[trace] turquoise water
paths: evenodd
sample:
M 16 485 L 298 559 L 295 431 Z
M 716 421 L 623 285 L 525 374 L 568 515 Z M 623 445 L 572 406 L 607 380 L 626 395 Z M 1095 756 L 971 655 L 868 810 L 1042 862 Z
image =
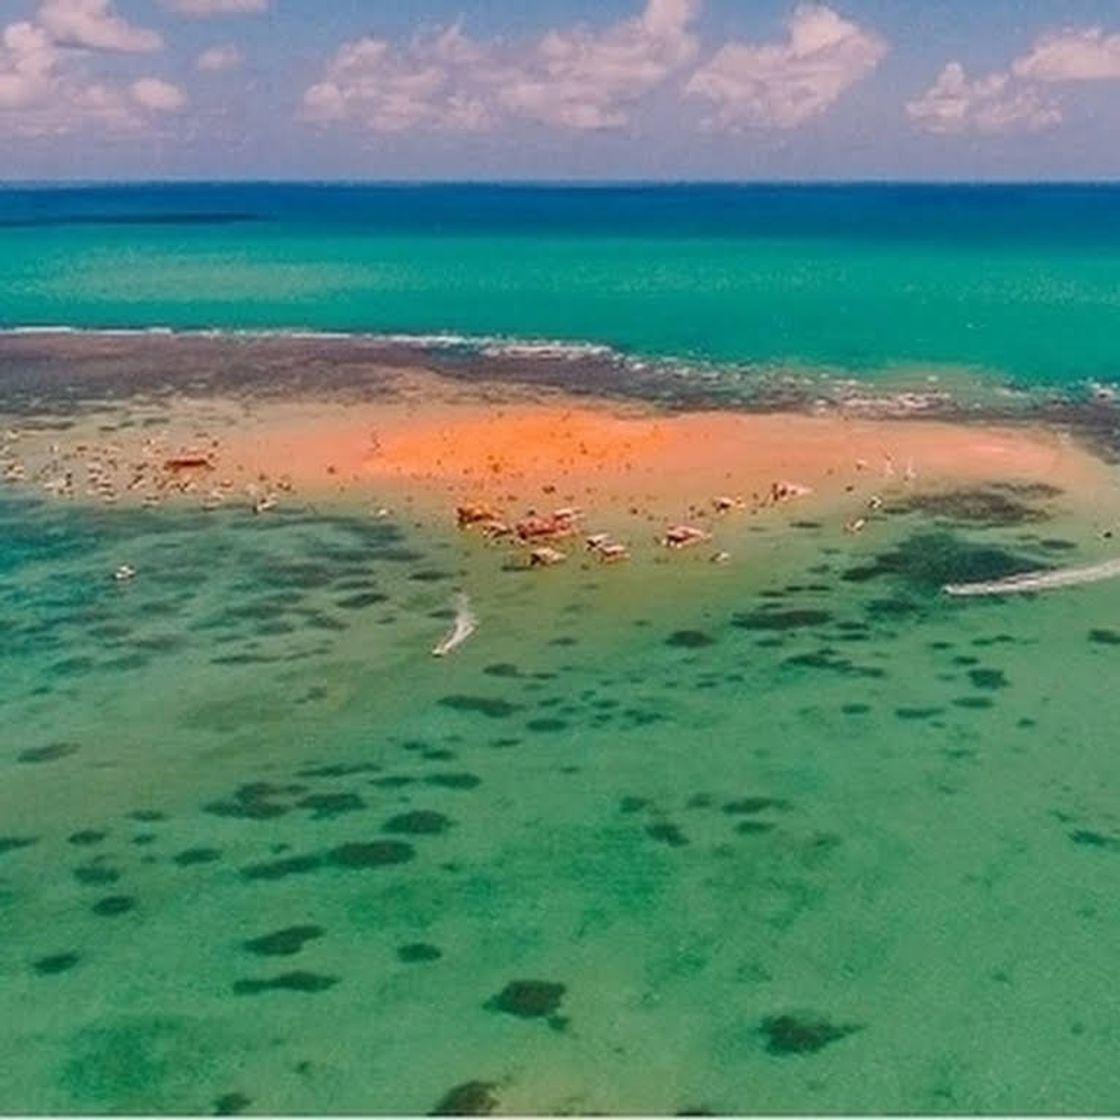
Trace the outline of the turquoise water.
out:
M 853 473 L 850 508 L 789 507 L 719 523 L 727 566 L 636 542 L 633 564 L 521 571 L 475 537 L 424 521 L 379 492 L 334 502 L 291 497 L 257 518 L 242 504 L 203 514 L 192 500 L 144 509 L 49 497 L 34 477 L 0 485 L 0 1102 L 8 1112 L 307 1113 L 1109 1113 L 1120 1103 L 1114 942 L 1120 922 L 1116 659 L 1120 654 L 1120 583 L 990 600 L 951 600 L 941 585 L 1113 557 L 1116 494 L 1073 495 L 993 478 L 965 492 L 938 493 Z M 895 364 L 964 366 L 991 380 L 1072 385 L 1114 369 L 1114 192 L 979 193 L 744 192 L 640 195 L 459 193 L 337 193 L 310 218 L 305 187 L 1 194 L 0 322 L 435 331 L 596 341 L 646 354 L 753 363 L 810 362 L 862 377 Z M 184 416 L 211 430 L 231 397 L 251 415 L 265 397 L 377 397 L 339 349 L 310 362 L 314 341 L 186 348 L 174 339 L 0 340 L 0 441 L 14 459 L 47 442 L 125 440 Z M 432 659 L 459 590 L 469 592 L 480 628 L 452 658 Z M 888 498 L 859 536 L 840 529 L 876 487 Z M 1101 403 L 1091 427 L 1107 445 L 1115 416 Z
M 864 375 L 900 364 L 976 368 L 993 379 L 1064 384 L 1117 378 L 1118 362 L 1110 328 L 1120 306 L 1120 191 L 1113 187 L 682 187 L 573 189 L 496 187 L 316 187 L 243 185 L 0 191 L 0 325 L 150 326 L 444 332 L 597 342 L 647 356 L 832 368 Z

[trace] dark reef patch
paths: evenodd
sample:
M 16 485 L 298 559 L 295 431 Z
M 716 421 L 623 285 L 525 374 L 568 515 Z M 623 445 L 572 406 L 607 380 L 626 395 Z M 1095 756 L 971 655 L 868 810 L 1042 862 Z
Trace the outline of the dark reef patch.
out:
M 516 980 L 508 983 L 503 990 L 485 1004 L 485 1009 L 522 1018 L 546 1018 L 557 1013 L 567 987 L 561 983 L 537 980 Z
M 569 725 L 565 720 L 553 717 L 542 717 L 534 719 L 528 721 L 526 725 L 528 730 L 538 733 L 548 733 L 559 732 L 567 729 Z
M 498 719 L 511 717 L 518 709 L 518 705 L 499 698 L 484 697 L 456 694 L 442 697 L 438 702 L 442 706 L 459 711 L 481 714 L 489 718 Z
M 687 846 L 689 841 L 678 826 L 667 822 L 656 822 L 647 826 L 645 830 L 651 838 L 672 847 L 680 847 Z
M 1012 527 L 1047 520 L 1051 516 L 1048 512 L 1028 504 L 1023 493 L 1008 492 L 1005 488 L 979 487 L 938 493 L 913 494 L 901 502 L 892 503 L 891 512 L 915 512 L 956 523 L 988 528 Z
M 76 966 L 80 959 L 79 955 L 73 951 L 45 956 L 32 962 L 32 970 L 40 975 L 55 975 L 69 970 Z
M 383 825 L 383 830 L 390 833 L 410 835 L 430 835 L 444 833 L 450 826 L 451 820 L 442 813 L 429 810 L 413 810 L 393 817 Z
M 120 878 L 120 872 L 111 867 L 99 864 L 89 864 L 77 867 L 73 869 L 74 878 L 80 883 L 87 885 L 107 885 L 117 882 Z
M 254 782 L 240 786 L 229 799 L 209 803 L 202 807 L 206 812 L 219 816 L 257 820 L 271 819 L 286 814 L 290 807 L 279 802 L 276 798 L 305 793 L 306 787 L 299 785 L 278 786 L 265 782 Z
M 1009 683 L 1003 671 L 987 668 L 975 668 L 968 671 L 968 675 L 973 685 L 977 688 L 987 690 L 998 690 L 1008 687 Z
M 939 593 L 944 584 L 991 581 L 1048 567 L 1040 561 L 996 546 L 974 544 L 946 530 L 913 534 L 893 548 L 877 554 L 869 563 L 848 569 L 841 577 L 845 582 L 860 583 L 883 578 L 898 579 L 925 593 Z
M 302 970 L 297 970 L 268 978 L 260 979 L 241 979 L 234 982 L 232 988 L 235 995 L 253 995 L 271 991 L 291 991 L 305 993 L 317 993 L 325 991 L 339 983 L 338 978 Z
M 1105 628 L 1094 628 L 1089 631 L 1089 641 L 1094 643 L 1108 645 L 1120 645 L 1120 632 Z
M 826 610 L 806 608 L 785 610 L 765 609 L 732 615 L 731 625 L 745 630 L 779 632 L 824 626 L 832 620 L 832 614 Z
M 307 942 L 322 937 L 325 931 L 319 925 L 309 924 L 302 924 L 288 927 L 243 942 L 242 947 L 249 952 L 259 955 L 272 956 L 286 956 L 293 955 L 300 951 Z
M 56 761 L 71 756 L 80 750 L 80 745 L 69 742 L 56 742 L 42 746 L 25 749 L 17 754 L 16 759 L 20 763 L 35 764 Z
M 397 948 L 397 958 L 404 963 L 423 963 L 435 961 L 442 957 L 442 952 L 435 946 L 425 943 L 408 943 Z
M 319 870 L 323 863 L 322 856 L 315 854 L 307 854 L 278 860 L 248 865 L 241 869 L 240 874 L 243 878 L 250 880 L 276 880 L 296 874 L 310 873 Z
M 734 815 L 752 815 L 771 809 L 788 810 L 790 806 L 788 801 L 778 798 L 759 796 L 741 798 L 724 803 L 721 808 L 725 814 Z
M 101 898 L 90 908 L 95 915 L 107 917 L 116 916 L 132 911 L 136 904 L 134 897 L 122 895 L 115 895 Z
M 0 856 L 9 852 L 23 849 L 37 843 L 37 838 L 33 838 L 9 836 L 0 836 Z
M 828 1045 L 861 1030 L 862 1026 L 834 1024 L 821 1018 L 788 1014 L 763 1018 L 760 1028 L 766 1040 L 766 1049 L 768 1053 L 779 1056 L 816 1053 Z
M 89 846 L 97 844 L 101 842 L 107 838 L 108 833 L 103 831 L 88 829 L 76 831 L 67 837 L 67 841 L 71 844 L 77 846 Z
M 368 842 L 349 842 L 329 851 L 327 857 L 333 865 L 347 869 L 358 869 L 373 868 L 397 865 L 411 861 L 415 856 L 415 849 L 409 844 L 398 841 L 372 841 Z
M 172 858 L 172 862 L 181 867 L 193 866 L 215 862 L 220 859 L 222 853 L 220 849 L 205 847 L 195 847 L 176 853 Z
M 715 641 L 711 636 L 702 631 L 691 629 L 674 631 L 667 637 L 664 644 L 673 648 L 690 649 L 698 649 L 713 645 Z
M 366 806 L 365 802 L 356 794 L 348 792 L 309 794 L 296 803 L 299 808 L 313 811 L 313 819 L 328 819 L 344 813 L 363 810 Z
M 1120 851 L 1120 839 L 1090 830 L 1081 829 L 1070 832 L 1070 838 L 1076 845 L 1103 849 Z
M 475 1080 L 457 1085 L 450 1090 L 438 1101 L 429 1114 L 433 1116 L 487 1116 L 495 1112 L 500 1103 L 495 1091 L 497 1086 L 493 1083 Z
M 439 773 L 426 776 L 423 780 L 425 784 L 451 789 L 466 790 L 477 788 L 481 783 L 481 779 L 476 775 L 469 773 L 455 772 L 451 773 Z
M 231 1116 L 240 1114 L 252 1104 L 252 1099 L 244 1094 L 236 1091 L 224 1094 L 216 1099 L 213 1106 L 213 1116 Z

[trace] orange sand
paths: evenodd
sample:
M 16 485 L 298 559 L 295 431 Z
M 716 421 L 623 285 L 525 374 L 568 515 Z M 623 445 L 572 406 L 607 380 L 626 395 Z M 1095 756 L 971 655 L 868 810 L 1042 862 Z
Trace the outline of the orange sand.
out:
M 485 404 L 472 399 L 425 405 L 363 405 L 330 414 L 299 411 L 223 440 L 222 459 L 271 477 L 287 474 L 300 490 L 368 488 L 382 494 L 387 488 L 448 510 L 457 500 L 485 501 L 511 515 L 569 504 L 654 517 L 683 518 L 708 509 L 716 495 L 764 499 L 774 482 L 791 481 L 813 488 L 812 504 L 911 485 L 941 488 L 993 480 L 1046 482 L 1083 496 L 1111 492 L 1113 483 L 1106 465 L 1057 432 L 1034 428 L 993 428 L 914 420 L 868 420 L 834 415 L 703 413 L 675 415 L 561 400 L 551 403 Z

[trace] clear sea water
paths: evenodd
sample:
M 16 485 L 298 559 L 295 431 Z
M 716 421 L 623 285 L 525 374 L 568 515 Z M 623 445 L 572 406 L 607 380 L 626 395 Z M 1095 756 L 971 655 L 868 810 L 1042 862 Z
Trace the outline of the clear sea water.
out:
M 956 602 L 940 594 L 943 582 L 1110 557 L 1115 495 L 1074 515 L 1063 494 L 1013 491 L 996 479 L 978 493 L 892 508 L 861 538 L 814 521 L 744 520 L 725 543 L 744 563 L 557 569 L 542 580 L 496 566 L 493 553 L 444 529 L 350 507 L 283 506 L 269 517 L 60 504 L 17 485 L 0 489 L 0 1105 L 9 1112 L 1110 1112 L 1120 1109 L 1120 988 L 1115 979 L 1120 910 L 1120 701 L 1110 683 L 1120 652 L 1120 584 L 1104 583 L 1046 595 Z M 177 187 L 0 191 L 0 324 L 448 333 L 605 344 L 637 357 L 799 368 L 870 379 L 899 367 L 965 370 L 992 383 L 1063 388 L 1113 379 L 1119 365 L 1120 191 L 1105 187 L 513 188 Z M 58 367 L 0 355 L 0 421 L 69 424 L 94 403 Z M 455 589 L 469 589 L 481 628 L 452 659 L 431 659 Z M 118 584 L 108 574 L 127 561 L 139 576 Z

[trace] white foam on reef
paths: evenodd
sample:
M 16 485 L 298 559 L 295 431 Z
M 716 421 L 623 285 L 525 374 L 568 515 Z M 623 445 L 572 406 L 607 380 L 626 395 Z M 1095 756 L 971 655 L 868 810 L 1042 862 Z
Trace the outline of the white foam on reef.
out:
M 998 580 L 945 585 L 943 591 L 949 595 L 959 597 L 1012 594 L 1048 590 L 1097 582 L 1120 577 L 1120 558 L 1093 565 L 1049 571 L 1028 572 Z

